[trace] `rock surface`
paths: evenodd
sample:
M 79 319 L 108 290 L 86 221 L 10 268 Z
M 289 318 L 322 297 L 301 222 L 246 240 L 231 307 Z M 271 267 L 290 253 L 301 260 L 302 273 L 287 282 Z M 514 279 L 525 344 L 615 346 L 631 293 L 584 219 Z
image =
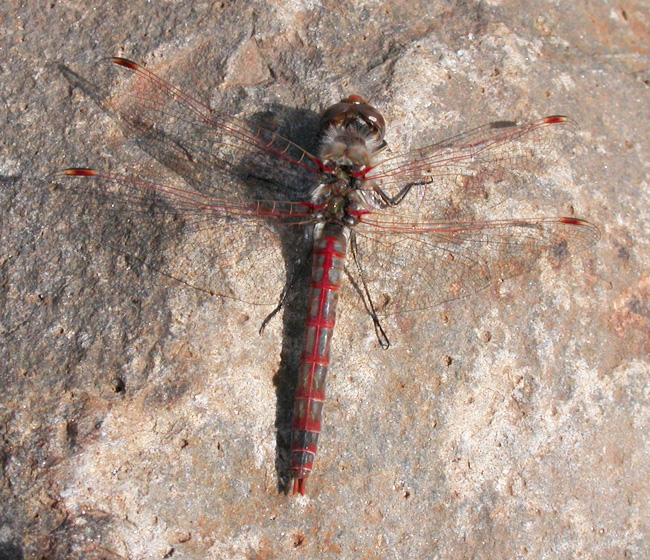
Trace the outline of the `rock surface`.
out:
M 0 559 L 51 559 L 484 558 L 650 558 L 650 444 L 650 256 L 650 138 L 649 13 L 645 2 L 590 4 L 536 2 L 289 2 L 6 2 L 1 8 L 0 85 L 1 384 Z M 343 298 L 335 337 L 322 444 L 307 496 L 296 499 L 279 492 L 277 448 L 286 422 L 291 370 L 297 364 L 303 307 L 297 300 L 259 336 L 257 331 L 268 310 L 213 298 L 145 268 L 137 268 L 110 249 L 111 223 L 102 215 L 79 215 L 47 173 L 68 167 L 130 161 L 136 168 L 156 171 L 159 164 L 123 140 L 117 126 L 81 89 L 71 86 L 70 71 L 93 83 L 98 59 L 121 55 L 157 68 L 171 68 L 207 100 L 254 112 L 283 106 L 312 120 L 319 111 L 349 93 L 363 93 L 385 115 L 392 147 L 414 147 L 492 120 L 568 114 L 580 124 L 579 141 L 572 154 L 547 171 L 522 207 L 522 215 L 573 215 L 599 225 L 601 242 L 560 269 L 544 267 L 466 300 L 443 305 L 423 320 L 399 319 L 386 323 L 394 346 L 386 352 L 379 349 L 371 322 L 352 300 Z M 309 142 L 298 121 L 293 137 Z

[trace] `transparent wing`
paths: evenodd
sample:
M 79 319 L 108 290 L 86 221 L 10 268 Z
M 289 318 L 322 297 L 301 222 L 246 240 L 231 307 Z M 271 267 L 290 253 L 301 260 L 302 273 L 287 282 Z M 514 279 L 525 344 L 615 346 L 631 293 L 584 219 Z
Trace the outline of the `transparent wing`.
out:
M 423 221 L 405 216 L 370 215 L 364 216 L 364 222 L 355 229 L 358 260 L 363 270 L 365 281 L 381 313 L 388 314 L 427 309 L 445 302 L 465 297 L 480 291 L 497 282 L 526 272 L 542 259 L 546 258 L 554 264 L 559 264 L 570 256 L 595 244 L 599 237 L 599 230 L 588 222 L 572 218 L 555 218 L 454 222 Z
M 303 203 L 253 200 L 246 202 L 226 200 L 196 192 L 187 187 L 177 187 L 152 181 L 88 169 L 69 169 L 55 175 L 58 180 L 69 182 L 66 194 L 80 221 L 90 220 L 89 230 L 95 229 L 100 218 L 108 221 L 101 235 L 102 243 L 108 244 L 115 253 L 125 255 L 133 268 L 143 265 L 210 294 L 239 300 L 254 304 L 276 304 L 287 280 L 288 268 L 306 255 L 310 247 L 309 231 L 299 226 L 312 222 L 310 205 Z
M 111 96 L 105 99 L 104 106 L 119 118 L 127 135 L 134 139 L 140 147 L 180 176 L 195 189 L 200 191 L 211 185 L 224 198 L 240 198 L 252 195 L 267 198 L 287 198 L 291 195 L 304 196 L 309 191 L 321 172 L 319 160 L 292 142 L 272 130 L 273 124 L 259 124 L 216 111 L 135 62 L 120 58 L 112 58 L 109 63 L 104 63 L 110 83 Z M 229 188 L 233 177 L 237 177 L 245 187 Z M 226 175 L 231 181 L 221 181 Z
M 430 146 L 385 158 L 365 178 L 375 181 L 388 196 L 395 197 L 405 186 L 412 185 L 411 190 L 400 205 L 404 212 L 436 213 L 439 218 L 452 219 L 460 216 L 471 217 L 509 198 L 523 187 L 534 183 L 543 170 L 557 161 L 562 154 L 567 155 L 575 144 L 577 128 L 574 122 L 564 116 L 552 116 L 520 124 L 508 121 L 493 122 Z

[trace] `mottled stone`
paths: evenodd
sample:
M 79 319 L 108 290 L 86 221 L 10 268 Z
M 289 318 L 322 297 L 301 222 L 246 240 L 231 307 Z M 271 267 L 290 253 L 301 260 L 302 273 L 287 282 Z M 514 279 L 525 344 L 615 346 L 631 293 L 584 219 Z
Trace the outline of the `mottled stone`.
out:
M 0 122 L 0 356 L 1 402 L 0 557 L 33 559 L 166 558 L 182 559 L 323 558 L 650 558 L 649 455 L 650 310 L 648 211 L 650 207 L 648 28 L 646 3 L 450 2 L 321 3 L 73 2 L 50 3 L 6 2 L 1 6 Z M 387 120 L 386 140 L 394 150 L 416 148 L 489 121 L 566 114 L 579 123 L 578 144 L 531 186 L 489 212 L 494 216 L 579 216 L 600 226 L 601 242 L 557 268 L 548 260 L 529 274 L 509 279 L 473 297 L 440 306 L 426 316 L 400 315 L 384 322 L 392 347 L 381 351 L 371 321 L 348 284 L 340 295 L 319 450 L 304 498 L 284 496 L 292 402 L 306 306 L 304 285 L 260 336 L 257 331 L 281 293 L 266 307 L 210 297 L 111 249 L 127 218 L 99 212 L 93 199 L 70 205 L 66 191 L 46 174 L 72 166 L 100 166 L 175 179 L 174 171 L 122 137 L 118 124 L 92 100 L 103 80 L 98 61 L 106 56 L 123 56 L 143 63 L 220 107 L 262 116 L 272 110 L 290 137 L 313 152 L 319 111 L 353 92 L 368 98 Z M 205 231 L 200 238 L 241 269 L 227 232 Z M 240 275 L 224 285 L 256 292 L 277 277 Z M 151 230 L 145 250 L 166 252 L 168 241 Z M 199 250 L 178 266 L 211 269 Z M 433 219 L 457 214 L 456 200 Z M 479 197 L 485 185 L 462 178 Z M 376 305 L 391 305 L 391 293 L 381 293 Z M 291 246 L 282 255 L 297 260 Z

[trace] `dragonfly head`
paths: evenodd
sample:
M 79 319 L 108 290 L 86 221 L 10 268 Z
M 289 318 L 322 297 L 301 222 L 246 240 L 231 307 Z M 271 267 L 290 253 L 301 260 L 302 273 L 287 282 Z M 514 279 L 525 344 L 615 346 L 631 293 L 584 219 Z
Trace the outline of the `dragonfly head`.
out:
M 383 138 L 385 130 L 385 121 L 379 112 L 358 95 L 352 95 L 324 111 L 319 124 L 321 141 L 320 158 L 326 165 L 336 169 L 342 169 L 350 175 L 355 176 L 363 175 L 363 169 L 372 166 L 372 158 L 386 146 Z

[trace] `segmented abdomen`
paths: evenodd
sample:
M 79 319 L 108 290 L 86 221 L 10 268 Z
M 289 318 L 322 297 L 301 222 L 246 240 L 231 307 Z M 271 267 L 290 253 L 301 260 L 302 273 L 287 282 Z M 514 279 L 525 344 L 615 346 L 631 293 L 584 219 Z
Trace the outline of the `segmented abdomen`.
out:
M 296 394 L 291 443 L 292 467 L 294 480 L 293 493 L 304 494 L 305 482 L 311 471 L 317 448 L 318 440 L 321 429 L 322 409 L 325 398 L 326 375 L 328 370 L 330 346 L 335 322 L 335 314 L 345 261 L 348 233 L 344 227 L 334 224 L 326 224 L 320 233 L 316 232 L 313 254 L 312 275 L 309 297 L 309 307 L 307 316 L 305 341 L 303 347 Z

